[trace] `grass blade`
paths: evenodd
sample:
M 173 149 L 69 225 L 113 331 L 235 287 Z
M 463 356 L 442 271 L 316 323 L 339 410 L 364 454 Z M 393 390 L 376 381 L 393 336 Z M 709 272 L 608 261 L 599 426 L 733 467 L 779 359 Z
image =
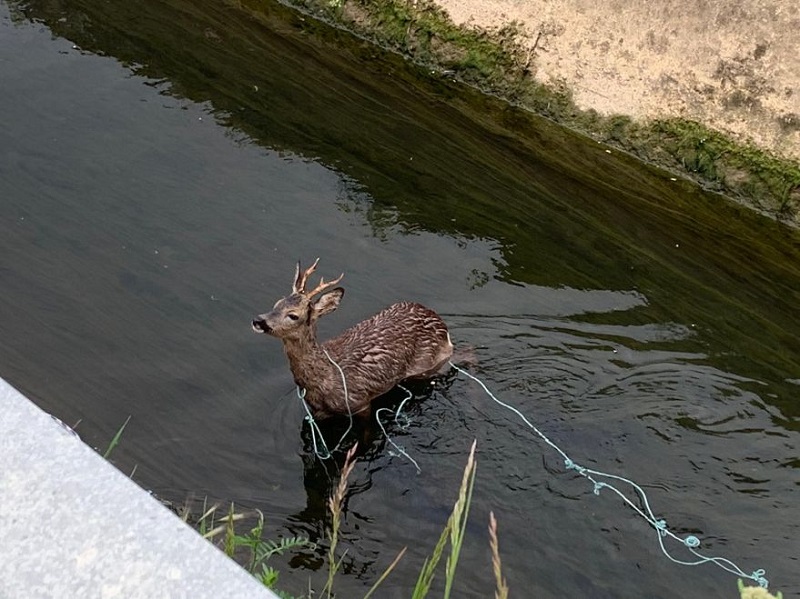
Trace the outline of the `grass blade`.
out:
M 412 599 L 422 599 L 427 596 L 433 580 L 436 568 L 444 552 L 444 547 L 449 539 L 451 545 L 451 551 L 446 563 L 445 598 L 449 597 L 451 590 L 461 546 L 463 542 L 465 527 L 473 489 L 476 468 L 474 456 L 477 442 L 473 441 L 469 457 L 464 472 L 458 498 L 430 558 L 425 560 L 415 587 L 412 594 Z
M 407 548 L 404 547 L 398 554 L 390 565 L 386 568 L 384 572 L 370 589 L 364 597 L 364 599 L 368 599 L 373 593 L 388 576 L 391 572 L 396 566 L 405 553 Z
M 502 568 L 499 550 L 499 544 L 497 534 L 497 523 L 495 518 L 493 512 L 490 512 L 489 519 L 489 528 L 490 546 L 492 554 L 492 564 L 496 582 L 495 599 L 507 599 L 509 591 L 506 581 L 502 574 Z
M 129 415 L 125 421 L 116 433 L 109 444 L 104 454 L 103 453 L 103 458 L 108 459 L 112 452 L 116 447 L 119 443 L 124 430 L 131 419 L 131 415 Z
M 455 575 L 455 572 L 464 538 L 467 520 L 471 502 L 476 472 L 476 466 L 474 457 L 477 441 L 473 441 L 467 463 L 464 472 L 458 498 L 451 516 L 452 523 L 450 529 L 450 544 L 451 550 L 445 565 L 445 584 L 444 599 L 449 599 Z
M 320 595 L 327 593 L 328 599 L 332 598 L 333 580 L 335 575 L 341 565 L 341 560 L 337 562 L 335 553 L 338 540 L 338 535 L 341 523 L 342 506 L 345 498 L 347 487 L 347 480 L 355 464 L 355 453 L 358 445 L 354 445 L 347 453 L 340 477 L 339 483 L 329 499 L 329 507 L 332 517 L 331 528 L 329 532 L 330 540 L 328 555 L 329 569 L 327 582 Z
M 229 557 L 233 558 L 236 547 L 236 543 L 235 539 L 236 535 L 234 525 L 237 514 L 235 514 L 234 503 L 231 501 L 229 512 L 227 516 L 227 521 L 225 522 L 224 549 L 224 553 Z

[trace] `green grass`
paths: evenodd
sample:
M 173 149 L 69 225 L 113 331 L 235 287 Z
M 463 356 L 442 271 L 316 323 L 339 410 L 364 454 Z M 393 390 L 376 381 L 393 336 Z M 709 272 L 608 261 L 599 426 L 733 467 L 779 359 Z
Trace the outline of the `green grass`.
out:
M 103 454 L 103 458 L 108 459 L 121 440 L 122 435 L 126 427 L 131 420 L 131 416 L 129 415 L 113 437 L 108 446 Z
M 235 523 L 247 520 L 248 514 L 237 512 L 233 503 L 221 516 L 219 503 L 209 506 L 204 499 L 201 515 L 195 518 L 187 502 L 178 513 L 182 520 L 194 527 L 202 537 L 218 545 L 227 556 L 236 560 L 263 584 L 284 599 L 303 599 L 277 589 L 280 573 L 268 564 L 270 558 L 298 548 L 316 548 L 308 538 L 296 536 L 274 540 L 264 538 L 264 516 L 260 510 L 255 510 L 256 524 L 242 535 L 237 532 Z M 456 570 L 464 540 L 476 473 L 475 442 L 473 441 L 463 475 L 457 498 L 452 511 L 430 557 L 425 560 L 411 595 L 412 599 L 423 599 L 428 596 L 440 562 L 447 548 L 444 570 L 444 599 L 449 599 L 453 591 Z M 334 599 L 334 583 L 345 555 L 337 556 L 339 534 L 342 524 L 343 506 L 347 491 L 349 477 L 355 465 L 357 445 L 353 445 L 346 455 L 337 486 L 327 501 L 332 523 L 328 530 L 328 573 L 326 582 L 318 596 Z M 508 598 L 508 589 L 502 574 L 494 515 L 490 514 L 489 536 L 493 559 L 492 564 L 497 586 L 496 599 Z M 405 555 L 404 547 L 366 593 L 363 599 L 370 599 Z M 103 455 L 107 460 L 120 441 L 123 433 L 130 420 L 130 415 L 115 434 Z M 315 595 L 310 589 L 305 598 L 310 599 Z M 243 551 L 246 555 L 242 561 Z
M 791 161 L 779 158 L 754 146 L 734 142 L 730 138 L 693 121 L 672 119 L 652 122 L 650 129 L 660 146 L 687 172 L 698 176 L 701 180 L 715 185 L 721 190 L 729 190 L 754 201 L 757 207 L 779 216 L 786 217 L 796 216 L 800 210 L 800 165 Z
M 424 563 L 412 595 L 412 599 L 421 599 L 427 596 L 434 578 L 438 564 L 445 551 L 445 548 L 449 541 L 450 550 L 445 563 L 445 582 L 444 599 L 449 599 L 455 579 L 455 572 L 463 543 L 466 524 L 470 507 L 476 471 L 475 453 L 476 443 L 473 442 L 463 475 L 459 493 L 452 512 L 431 556 Z
M 312 548 L 316 546 L 305 537 L 295 536 L 273 540 L 264 538 L 264 520 L 263 513 L 256 509 L 257 518 L 255 525 L 243 534 L 236 533 L 236 523 L 246 519 L 247 515 L 236 511 L 232 502 L 225 514 L 219 515 L 220 505 L 207 506 L 204 501 L 203 511 L 199 518 L 193 519 L 187 506 L 181 514 L 182 519 L 193 526 L 203 537 L 219 546 L 225 554 L 234 559 L 245 553 L 244 563 L 239 559 L 243 567 L 266 586 L 285 599 L 300 599 L 276 589 L 279 579 L 279 572 L 267 563 L 273 557 L 298 548 Z
M 473 442 L 463 474 L 461 483 L 453 509 L 431 554 L 424 562 L 411 595 L 412 599 L 423 599 L 429 595 L 432 584 L 438 571 L 441 560 L 445 557 L 443 599 L 449 599 L 453 593 L 457 566 L 465 538 L 465 531 L 471 503 L 477 467 L 475 457 L 476 443 Z M 347 481 L 355 462 L 355 446 L 347 454 L 341 474 L 339 483 L 329 499 L 329 507 L 332 518 L 329 533 L 328 570 L 328 580 L 321 593 L 329 598 L 333 597 L 333 584 L 342 559 L 337 557 L 336 547 L 341 521 L 342 505 L 346 495 Z M 508 598 L 508 588 L 502 575 L 495 519 L 491 513 L 489 529 L 490 539 L 497 590 L 495 596 L 499 599 Z M 368 599 L 374 593 L 403 557 L 407 548 L 403 548 L 392 562 L 365 595 L 363 599 Z
M 255 526 L 243 534 L 237 534 L 234 523 L 244 520 L 248 516 L 243 513 L 237 513 L 232 502 L 225 515 L 219 516 L 220 505 L 208 506 L 204 499 L 202 514 L 194 519 L 187 503 L 179 512 L 181 519 L 191 525 L 206 539 L 212 542 L 219 537 L 222 538 L 221 547 L 225 554 L 234 559 L 242 550 L 248 554 L 243 567 L 254 576 L 284 599 L 301 599 L 285 593 L 276 588 L 280 573 L 267 563 L 272 557 L 297 548 L 315 547 L 307 538 L 297 536 L 273 540 L 264 538 L 264 520 L 263 513 L 256 509 L 257 518 Z M 113 451 L 119 444 L 131 417 L 129 415 L 117 431 L 102 455 L 105 459 L 109 459 Z
M 182 511 L 181 518 L 193 526 L 203 537 L 216 544 L 231 558 L 238 558 L 239 563 L 266 586 L 287 599 L 302 599 L 277 590 L 279 573 L 267 564 L 270 558 L 298 548 L 315 547 L 308 539 L 297 537 L 274 540 L 264 539 L 264 515 L 258 511 L 257 523 L 245 534 L 236 533 L 236 524 L 246 519 L 247 515 L 235 511 L 233 503 L 222 516 L 219 505 L 207 506 L 204 501 L 202 514 L 194 520 L 187 506 Z M 451 513 L 431 554 L 424 562 L 410 596 L 414 599 L 424 599 L 430 594 L 433 581 L 442 569 L 440 565 L 443 559 L 443 599 L 449 599 L 455 592 L 456 571 L 464 541 L 477 467 L 475 456 L 476 445 L 473 441 L 463 474 L 461 484 Z M 348 480 L 356 462 L 354 445 L 346 456 L 339 480 L 328 501 L 331 522 L 327 532 L 328 540 L 327 560 L 328 568 L 326 583 L 318 594 L 309 589 L 305 598 L 318 597 L 335 598 L 334 586 L 345 554 L 339 555 L 338 541 L 342 523 L 343 505 L 347 494 Z M 496 585 L 495 598 L 502 599 L 508 598 L 508 587 L 502 574 L 495 516 L 490 514 L 489 532 L 492 564 Z M 364 599 L 372 598 L 405 555 L 407 548 L 403 548 L 364 595 Z M 243 550 L 246 554 L 242 560 Z
M 355 446 L 348 452 L 341 470 L 339 481 L 328 500 L 331 522 L 328 532 L 328 547 L 327 554 L 328 570 L 326 583 L 318 594 L 310 589 L 302 598 L 287 594 L 275 588 L 279 574 L 266 564 L 270 557 L 298 548 L 313 546 L 307 539 L 296 537 L 274 541 L 263 539 L 264 519 L 258 511 L 258 523 L 242 536 L 235 532 L 235 523 L 245 518 L 244 514 L 236 513 L 232 504 L 224 516 L 217 518 L 218 506 L 206 509 L 194 525 L 204 537 L 211 540 L 221 535 L 223 549 L 231 558 L 243 547 L 250 552 L 245 568 L 284 599 L 311 599 L 315 597 L 335 598 L 334 585 L 345 555 L 338 555 L 338 540 L 342 522 L 343 505 L 347 493 L 348 479 L 356 463 Z M 452 511 L 430 555 L 424 561 L 414 587 L 410 591 L 410 599 L 424 599 L 428 597 L 437 574 L 441 571 L 440 564 L 444 558 L 442 599 L 447 599 L 455 595 L 456 569 L 464 542 L 477 468 L 475 456 L 476 445 L 473 441 Z M 491 568 L 494 579 L 494 599 L 509 599 L 509 587 L 503 574 L 495 515 L 490 511 L 488 530 L 492 559 Z M 774 595 L 759 587 L 747 587 L 739 580 L 740 599 L 783 599 L 780 592 Z M 406 552 L 404 547 L 365 594 L 364 599 L 372 597 L 401 560 Z

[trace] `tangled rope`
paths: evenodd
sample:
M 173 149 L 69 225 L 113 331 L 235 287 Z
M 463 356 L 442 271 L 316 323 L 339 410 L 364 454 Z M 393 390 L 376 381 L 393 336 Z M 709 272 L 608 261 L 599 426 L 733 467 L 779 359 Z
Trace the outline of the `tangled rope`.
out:
M 332 359 L 326 350 L 323 347 L 322 350 L 327 359 L 335 366 L 339 373 L 341 378 L 345 402 L 347 409 L 349 420 L 348 426 L 333 449 L 329 450 L 319 427 L 311 412 L 309 405 L 305 400 L 306 390 L 297 387 L 297 395 L 301 402 L 306 412 L 305 420 L 309 423 L 312 435 L 312 442 L 315 455 L 322 460 L 326 460 L 332 457 L 333 452 L 338 450 L 347 436 L 353 428 L 353 416 L 349 396 L 346 378 L 342 369 L 336 361 Z
M 342 383 L 344 397 L 348 415 L 348 426 L 333 449 L 329 449 L 319 426 L 314 418 L 309 406 L 305 399 L 306 390 L 297 386 L 296 393 L 303 406 L 306 413 L 305 419 L 309 424 L 312 436 L 313 453 L 321 460 L 326 460 L 332 457 L 333 452 L 340 450 L 345 439 L 352 429 L 354 424 L 346 378 L 340 366 L 323 347 L 322 350 L 326 357 L 338 370 Z M 422 472 L 419 465 L 406 451 L 391 438 L 381 421 L 381 412 L 393 413 L 395 424 L 404 431 L 410 424 L 410 419 L 402 411 L 405 405 L 413 396 L 412 392 L 401 385 L 396 385 L 406 393 L 406 397 L 402 400 L 397 409 L 393 411 L 388 408 L 379 408 L 375 413 L 377 422 L 384 436 L 398 454 L 409 460 L 416 468 L 418 473 Z M 400 423 L 401 417 L 405 422 Z

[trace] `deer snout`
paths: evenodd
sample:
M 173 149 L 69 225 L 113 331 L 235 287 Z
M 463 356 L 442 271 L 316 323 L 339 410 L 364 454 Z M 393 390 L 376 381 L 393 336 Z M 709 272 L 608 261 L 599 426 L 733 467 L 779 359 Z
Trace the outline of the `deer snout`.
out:
M 270 333 L 271 329 L 262 315 L 253 320 L 251 325 L 254 332 L 259 333 Z

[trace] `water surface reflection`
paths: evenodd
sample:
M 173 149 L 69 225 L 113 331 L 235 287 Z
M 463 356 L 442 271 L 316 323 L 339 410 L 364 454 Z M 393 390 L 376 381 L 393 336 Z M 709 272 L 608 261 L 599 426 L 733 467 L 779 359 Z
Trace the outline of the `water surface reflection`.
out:
M 778 589 L 800 591 L 797 571 L 798 323 L 799 255 L 797 236 L 659 174 L 441 81 L 427 80 L 392 57 L 365 63 L 360 44 L 337 53 L 278 9 L 261 23 L 232 10 L 221 19 L 211 3 L 192 3 L 177 17 L 161 2 L 138 7 L 89 2 L 13 3 L 20 19 L 11 26 L 6 3 L 2 15 L 0 187 L 1 373 L 65 422 L 76 423 L 87 442 L 103 446 L 129 414 L 133 415 L 116 462 L 147 488 L 178 503 L 190 494 L 259 508 L 267 515 L 268 534 L 323 534 L 328 473 L 309 456 L 302 419 L 280 345 L 250 333 L 250 315 L 288 290 L 294 261 L 320 255 L 323 274 L 345 272 L 348 295 L 340 310 L 320 326 L 325 337 L 397 300 L 410 297 L 437 308 L 450 324 L 456 342 L 475 347 L 477 373 L 504 399 L 519 407 L 579 462 L 627 475 L 644 485 L 669 524 L 703 537 L 709 550 L 751 567 L 764 566 Z M 422 474 L 373 436 L 354 475 L 342 542 L 349 561 L 339 592 L 357 595 L 405 544 L 410 552 L 382 596 L 404 596 L 449 513 L 470 441 L 477 437 L 480 463 L 471 525 L 460 571 L 464 597 L 489 594 L 485 522 L 491 508 L 499 517 L 504 562 L 512 587 L 542 596 L 713 596 L 733 585 L 729 576 L 709 566 L 687 571 L 664 561 L 648 527 L 607 496 L 597 498 L 515 420 L 465 378 L 451 376 L 443 386 L 422 391 L 409 410 L 410 427 L 390 429 L 420 464 Z M 281 565 L 289 590 L 301 592 L 322 554 L 300 552 Z M 135 65 L 79 51 L 73 44 Z M 202 34 L 211 25 L 224 44 Z M 136 19 L 128 10 L 145 11 L 152 18 Z M 47 27 L 70 38 L 51 38 Z

